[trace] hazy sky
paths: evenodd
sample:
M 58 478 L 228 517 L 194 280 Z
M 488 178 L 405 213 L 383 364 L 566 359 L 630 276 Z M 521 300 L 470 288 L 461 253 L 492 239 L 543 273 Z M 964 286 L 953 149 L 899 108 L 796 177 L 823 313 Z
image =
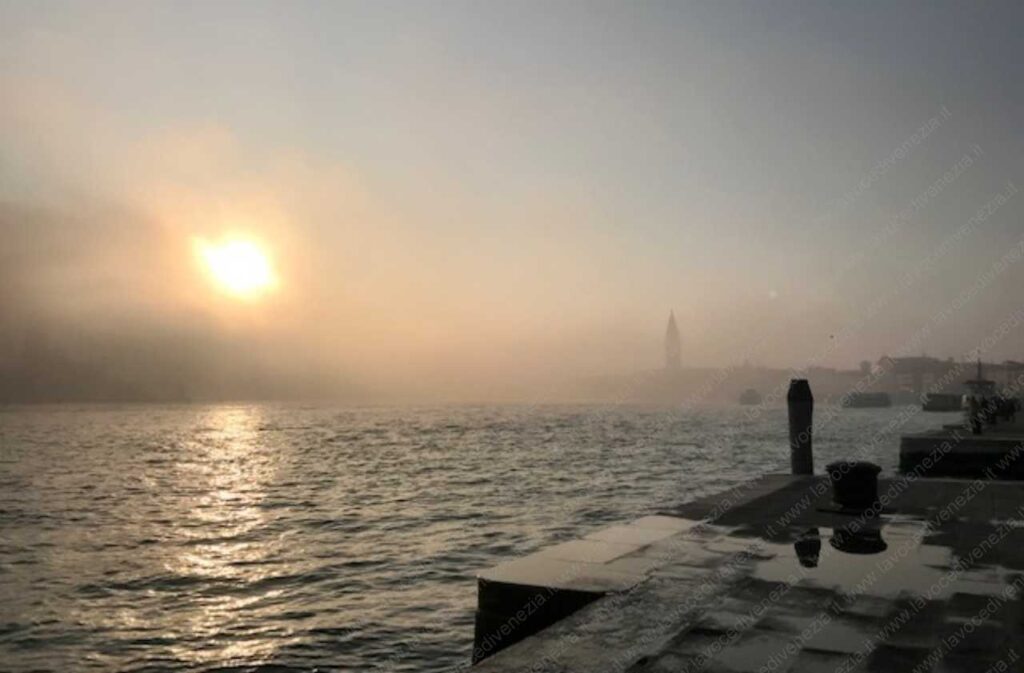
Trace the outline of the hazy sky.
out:
M 745 359 L 778 366 L 841 365 L 902 351 L 957 356 L 977 345 L 1020 306 L 1024 266 L 1014 257 L 986 280 L 985 272 L 1021 244 L 1024 176 L 1024 7 L 1018 3 L 566 2 L 0 2 L 0 287 L 2 344 L 15 353 L 29 324 L 79 335 L 79 349 L 129 334 L 188 349 L 246 352 L 272 370 L 328 372 L 361 385 L 422 384 L 457 377 L 478 381 L 628 371 L 659 366 L 662 333 L 669 308 L 680 318 L 684 363 L 722 365 Z M 217 294 L 193 255 L 194 238 L 249 237 L 266 247 L 282 283 L 261 301 L 243 302 Z M 1020 328 L 993 341 L 987 358 L 1024 358 Z

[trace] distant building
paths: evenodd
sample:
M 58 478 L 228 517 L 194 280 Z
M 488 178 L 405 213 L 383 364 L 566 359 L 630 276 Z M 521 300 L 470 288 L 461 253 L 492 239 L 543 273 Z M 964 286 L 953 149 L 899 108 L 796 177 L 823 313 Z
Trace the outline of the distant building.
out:
M 681 364 L 681 346 L 680 337 L 674 314 L 671 310 L 665 336 L 665 369 L 668 371 L 680 371 L 682 367 Z
M 959 393 L 966 373 L 961 371 L 962 367 L 951 358 L 944 360 L 928 356 L 908 357 L 893 357 L 883 356 L 878 363 L 883 374 L 878 381 L 878 387 L 888 392 L 898 395 L 902 393 L 919 397 L 926 392 L 946 392 Z

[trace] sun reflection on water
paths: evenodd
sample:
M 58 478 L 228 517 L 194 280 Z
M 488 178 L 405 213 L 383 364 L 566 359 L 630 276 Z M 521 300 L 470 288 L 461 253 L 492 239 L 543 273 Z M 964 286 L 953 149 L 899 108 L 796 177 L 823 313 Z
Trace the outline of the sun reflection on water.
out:
M 194 588 L 190 608 L 180 626 L 186 633 L 186 641 L 206 643 L 202 650 L 187 645 L 177 648 L 177 656 L 195 662 L 268 660 L 286 640 L 262 637 L 254 618 L 269 608 L 283 591 L 268 580 L 281 571 L 278 563 L 287 533 L 267 536 L 260 531 L 272 523 L 268 509 L 263 506 L 277 470 L 273 449 L 264 444 L 260 430 L 264 418 L 259 407 L 223 407 L 206 410 L 197 424 L 199 429 L 186 443 L 178 466 L 179 492 L 186 494 L 187 506 L 176 526 L 175 534 L 181 542 L 178 553 L 165 559 L 165 573 Z

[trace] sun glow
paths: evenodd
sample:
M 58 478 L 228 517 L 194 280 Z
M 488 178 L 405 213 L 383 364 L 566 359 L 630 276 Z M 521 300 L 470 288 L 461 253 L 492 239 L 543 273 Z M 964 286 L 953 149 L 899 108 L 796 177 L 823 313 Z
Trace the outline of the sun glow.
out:
M 199 238 L 196 243 L 197 252 L 211 276 L 225 292 L 241 298 L 254 298 L 274 288 L 277 282 L 271 263 L 266 253 L 254 242 L 243 239 L 232 239 L 216 244 Z

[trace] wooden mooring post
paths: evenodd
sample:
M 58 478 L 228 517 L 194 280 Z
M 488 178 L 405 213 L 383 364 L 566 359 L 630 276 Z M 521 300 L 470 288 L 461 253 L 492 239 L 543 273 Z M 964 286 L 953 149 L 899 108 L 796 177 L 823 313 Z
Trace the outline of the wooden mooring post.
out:
M 791 379 L 787 395 L 787 400 L 791 457 L 791 470 L 793 475 L 813 475 L 812 428 L 812 424 L 814 400 L 808 381 L 804 379 Z

